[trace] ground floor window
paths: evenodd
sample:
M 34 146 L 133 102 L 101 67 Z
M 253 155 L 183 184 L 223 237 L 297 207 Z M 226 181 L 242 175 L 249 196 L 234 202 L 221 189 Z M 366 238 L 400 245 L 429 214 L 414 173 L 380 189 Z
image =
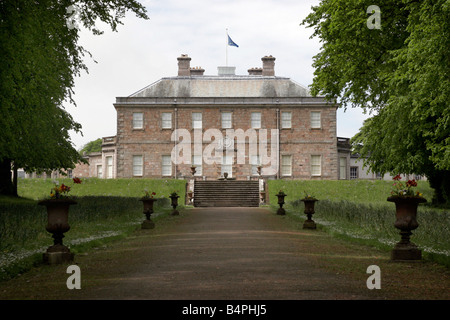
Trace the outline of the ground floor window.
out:
M 112 156 L 108 156 L 107 158 L 106 156 L 107 168 L 107 177 L 108 179 L 113 178 L 113 158 Z
M 347 166 L 347 158 L 345 157 L 340 157 L 339 162 L 340 167 L 339 168 L 339 179 L 347 179 L 347 170 L 346 172 Z
M 202 176 L 202 155 L 193 155 L 192 158 L 192 165 L 196 167 L 195 177 L 196 176 Z
M 312 155 L 311 158 L 311 175 L 314 176 L 320 176 L 321 174 L 321 156 L 319 155 Z
M 358 167 L 350 167 L 350 179 L 358 179 L 359 177 L 359 172 Z
M 221 169 L 221 174 L 223 177 L 224 173 L 228 173 L 228 177 L 232 177 L 232 163 L 233 157 L 231 156 L 223 156 L 222 160 Z
M 260 160 L 258 155 L 252 155 L 251 158 L 251 174 L 254 175 L 258 175 L 258 171 L 257 169 L 260 164 Z
M 134 156 L 133 157 L 133 176 L 142 176 L 143 174 L 143 156 L 141 155 L 136 155 Z
M 292 156 L 290 155 L 282 155 L 281 158 L 281 175 L 284 176 L 291 176 L 292 174 Z
M 97 165 L 97 178 L 103 178 L 102 165 Z
M 162 175 L 165 176 L 171 176 L 172 174 L 172 169 L 171 156 L 169 155 L 163 155 L 162 158 Z

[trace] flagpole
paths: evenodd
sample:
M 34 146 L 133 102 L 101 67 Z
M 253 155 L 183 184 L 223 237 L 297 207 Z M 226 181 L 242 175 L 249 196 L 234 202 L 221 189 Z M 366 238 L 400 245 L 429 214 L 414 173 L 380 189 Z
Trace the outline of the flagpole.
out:
M 226 66 L 228 66 L 228 29 L 226 29 L 226 36 L 227 34 L 226 39 Z

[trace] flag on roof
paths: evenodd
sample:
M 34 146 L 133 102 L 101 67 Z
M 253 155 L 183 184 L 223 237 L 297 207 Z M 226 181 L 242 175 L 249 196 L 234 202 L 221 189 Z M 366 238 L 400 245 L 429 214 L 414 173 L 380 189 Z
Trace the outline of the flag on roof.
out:
M 228 34 L 228 45 L 231 46 L 239 47 L 230 37 Z

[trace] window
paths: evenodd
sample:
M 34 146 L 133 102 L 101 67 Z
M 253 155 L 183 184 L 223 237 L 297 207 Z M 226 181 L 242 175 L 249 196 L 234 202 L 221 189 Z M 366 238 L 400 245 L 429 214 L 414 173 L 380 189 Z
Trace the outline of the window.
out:
M 292 156 L 290 155 L 282 155 L 281 158 L 281 172 L 282 176 L 291 176 L 292 174 Z
M 192 128 L 195 129 L 201 129 L 202 127 L 202 113 L 200 112 L 193 112 L 192 115 Z
M 222 119 L 222 128 L 232 128 L 232 113 L 230 112 L 223 112 L 221 113 Z
M 320 176 L 321 174 L 321 156 L 319 155 L 312 155 L 311 158 L 311 175 L 314 176 Z
M 196 168 L 195 176 L 202 176 L 202 155 L 193 155 L 192 158 L 192 166 L 193 164 Z
M 258 155 L 252 155 L 251 158 L 251 166 L 252 164 L 251 170 L 251 174 L 254 175 L 258 175 L 257 167 L 260 165 L 260 160 Z
M 350 167 L 350 179 L 358 179 L 359 175 L 358 171 L 358 167 Z
M 107 170 L 107 177 L 108 179 L 113 178 L 113 158 L 112 156 L 108 156 L 107 158 L 106 156 Z
M 143 156 L 141 155 L 136 155 L 134 156 L 133 157 L 133 176 L 142 176 L 143 174 Z
M 232 160 L 233 160 L 232 156 L 223 156 L 222 160 L 221 171 L 222 176 L 225 172 L 228 173 L 228 177 L 232 177 Z
M 163 155 L 162 158 L 162 175 L 165 176 L 171 176 L 172 174 L 172 169 L 171 156 L 169 155 Z
M 251 128 L 255 128 L 256 129 L 261 128 L 261 113 L 259 112 L 252 112 L 251 115 Z
M 172 129 L 172 113 L 168 112 L 163 112 L 161 116 L 162 120 L 161 121 L 161 127 L 164 129 Z
M 97 178 L 103 178 L 102 165 L 97 165 Z
M 321 113 L 319 112 L 314 111 L 310 113 L 311 119 L 311 128 L 315 128 L 313 129 L 319 128 L 320 130 L 321 126 Z
M 281 112 L 281 128 L 291 128 L 291 118 L 292 116 L 291 112 Z
M 68 176 L 68 178 L 73 178 L 73 173 L 71 169 L 70 168 L 67 172 Z
M 346 157 L 340 157 L 339 161 L 340 163 L 339 179 L 347 179 L 347 174 L 346 170 L 347 166 L 347 161 Z
M 132 122 L 133 129 L 142 129 L 143 127 L 143 113 L 133 113 L 133 124 Z

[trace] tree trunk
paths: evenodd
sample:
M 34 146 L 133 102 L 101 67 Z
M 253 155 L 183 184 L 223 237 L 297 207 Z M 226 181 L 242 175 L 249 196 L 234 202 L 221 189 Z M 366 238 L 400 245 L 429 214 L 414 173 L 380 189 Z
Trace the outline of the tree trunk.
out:
M 450 171 L 444 170 L 436 170 L 431 174 L 427 175 L 430 185 L 434 189 L 433 202 L 435 204 L 444 204 L 450 201 Z
M 4 159 L 0 161 L 0 195 L 17 196 L 17 189 L 15 193 L 15 190 L 14 185 L 12 181 L 11 168 L 11 160 L 9 159 Z

